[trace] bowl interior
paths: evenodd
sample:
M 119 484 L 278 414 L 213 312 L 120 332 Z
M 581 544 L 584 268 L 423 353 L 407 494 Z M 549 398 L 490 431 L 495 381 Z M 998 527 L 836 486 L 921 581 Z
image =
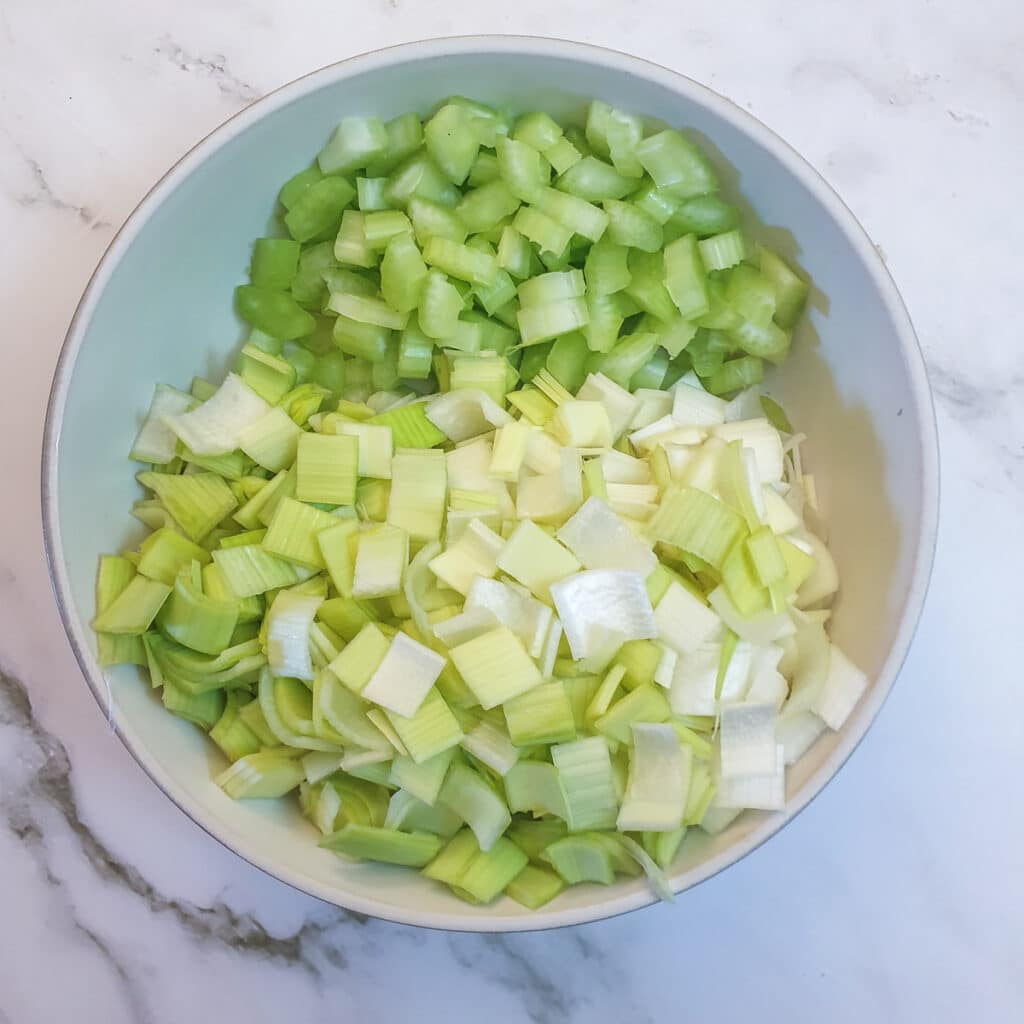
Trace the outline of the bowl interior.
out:
M 58 376 L 51 411 L 48 515 L 50 555 L 68 626 L 93 689 L 107 701 L 87 624 L 92 615 L 96 556 L 138 541 L 141 531 L 126 511 L 140 494 L 125 456 L 156 381 L 186 387 L 195 373 L 219 379 L 242 335 L 231 304 L 232 288 L 245 279 L 251 240 L 267 231 L 279 184 L 308 163 L 338 120 L 347 113 L 374 112 L 386 118 L 413 108 L 423 113 L 448 94 L 459 93 L 520 109 L 540 108 L 562 118 L 578 118 L 591 96 L 701 134 L 731 167 L 729 186 L 757 211 L 767 237 L 812 273 L 817 291 L 809 322 L 785 367 L 769 384 L 800 430 L 807 432 L 806 461 L 814 471 L 843 585 L 833 622 L 834 637 L 876 682 L 841 734 L 824 737 L 789 775 L 790 806 L 778 816 L 748 813 L 718 837 L 688 837 L 672 873 L 676 888 L 692 884 L 730 863 L 771 833 L 821 788 L 865 731 L 899 667 L 918 609 L 932 541 L 927 528 L 932 487 L 931 414 L 909 322 L 867 242 L 841 204 L 804 164 L 744 113 L 693 83 L 633 59 L 585 47 L 525 40 L 463 40 L 396 48 L 330 68 L 283 90 L 241 115 L 187 157 L 144 204 L 109 252 L 78 314 Z M 114 714 L 123 737 L 158 783 L 201 825 L 248 859 L 294 885 L 356 910 L 413 923 L 484 929 L 538 927 L 600 917 L 650 902 L 644 881 L 572 889 L 539 913 L 528 913 L 509 900 L 476 910 L 405 870 L 345 863 L 316 847 L 314 830 L 291 807 L 271 802 L 233 803 L 210 781 L 223 762 L 195 728 L 168 715 L 133 669 L 110 672 Z

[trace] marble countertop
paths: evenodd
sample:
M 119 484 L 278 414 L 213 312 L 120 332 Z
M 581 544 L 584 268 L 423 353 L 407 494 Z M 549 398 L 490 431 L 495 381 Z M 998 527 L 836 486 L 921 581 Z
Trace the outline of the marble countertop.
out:
M 1012 0 L 752 4 L 729 0 L 702 7 L 667 2 L 470 3 L 465 0 L 272 3 L 268 0 L 182 0 L 174 4 L 0 2 L 0 286 L 5 394 L 0 407 L 4 493 L 0 562 L 0 1021 L 171 1022 L 199 1019 L 470 1022 L 737 1020 L 746 1012 L 771 1021 L 1018 1021 L 1024 1011 L 1024 834 L 1020 579 L 1024 564 L 1024 361 L 1019 310 L 1024 164 L 1024 15 Z M 472 32 L 547 33 L 622 48 L 684 72 L 746 106 L 808 157 L 832 182 L 882 249 L 916 322 L 935 390 L 942 447 L 942 520 L 932 588 L 912 653 L 880 719 L 841 775 L 800 817 L 757 853 L 677 901 L 612 921 L 553 933 L 494 936 L 431 933 L 358 919 L 288 889 L 226 852 L 163 798 L 110 733 L 80 676 L 57 619 L 44 564 L 37 497 L 40 436 L 50 374 L 78 296 L 113 233 L 151 184 L 193 142 L 250 101 L 312 68 L 381 45 L 428 36 Z

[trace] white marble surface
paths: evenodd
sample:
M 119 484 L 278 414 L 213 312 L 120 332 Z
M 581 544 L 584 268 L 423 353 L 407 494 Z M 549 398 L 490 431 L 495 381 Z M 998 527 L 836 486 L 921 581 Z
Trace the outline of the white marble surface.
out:
M 1024 163 L 1024 16 L 1014 0 L 937 0 L 683 4 L 525 0 L 503 5 L 465 0 L 273 3 L 269 0 L 120 4 L 105 0 L 0 0 L 0 296 L 5 394 L 0 406 L 3 502 L 0 563 L 0 1021 L 175 1022 L 190 1019 L 390 1021 L 656 1021 L 694 1018 L 851 1021 L 1019 1021 L 1024 1013 L 1024 848 L 1021 579 L 1024 562 L 1024 362 L 1019 311 Z M 752 110 L 825 172 L 882 247 L 917 325 L 935 387 L 943 453 L 942 525 L 932 590 L 912 654 L 877 724 L 842 774 L 803 815 L 755 855 L 671 905 L 581 929 L 504 938 L 426 933 L 354 918 L 285 888 L 221 849 L 161 796 L 108 731 L 74 664 L 51 599 L 42 552 L 37 490 L 40 429 L 52 367 L 79 294 L 113 232 L 154 180 L 193 142 L 243 105 L 308 69 L 381 45 L 425 36 L 487 31 L 559 34 L 633 51 L 702 80 Z

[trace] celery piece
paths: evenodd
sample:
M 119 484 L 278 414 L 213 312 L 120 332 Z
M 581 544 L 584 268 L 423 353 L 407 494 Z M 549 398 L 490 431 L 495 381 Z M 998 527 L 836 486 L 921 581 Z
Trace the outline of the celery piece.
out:
M 541 684 L 544 680 L 519 638 L 505 626 L 500 626 L 449 650 L 449 657 L 470 690 L 486 711 Z
M 596 364 L 603 375 L 614 382 L 624 387 L 632 386 L 632 378 L 655 356 L 659 343 L 659 336 L 654 333 L 636 333 L 619 339 L 610 351 L 601 355 Z M 634 276 L 634 286 L 638 280 Z
M 699 240 L 697 245 L 704 267 L 709 271 L 718 271 L 727 269 L 735 266 L 741 262 L 745 254 L 745 246 L 742 234 L 737 228 L 733 230 Z
M 407 233 L 395 236 L 387 245 L 381 264 L 381 292 L 388 305 L 393 309 L 406 314 L 418 306 L 427 275 L 427 267 L 412 235 Z
M 589 154 L 572 165 L 558 178 L 556 188 L 592 203 L 602 202 L 611 199 L 621 199 L 628 195 L 636 186 L 636 180 L 622 174 L 609 164 Z
M 310 186 L 323 179 L 323 174 L 317 165 L 313 165 L 295 174 L 281 188 L 278 195 L 279 202 L 287 210 L 291 209 L 299 198 Z
M 640 163 L 658 186 L 673 195 L 684 199 L 717 191 L 717 181 L 713 170 L 705 157 L 695 145 L 676 131 L 666 130 L 650 136 L 636 145 L 635 152 Z
M 425 832 L 406 833 L 384 828 L 349 823 L 339 830 L 324 837 L 319 843 L 321 847 L 354 859 L 370 860 L 413 867 L 423 867 L 439 853 L 443 844 L 440 838 Z
M 256 286 L 279 290 L 289 289 L 297 271 L 300 248 L 298 241 L 273 238 L 259 238 L 253 244 L 250 272 L 250 282 Z
M 581 198 L 553 188 L 544 188 L 538 194 L 534 202 L 535 207 L 575 234 L 595 243 L 600 240 L 609 226 L 610 214 L 607 209 L 603 210 Z
M 367 211 L 363 219 L 363 231 L 367 246 L 372 250 L 376 251 L 385 250 L 392 240 L 400 236 L 409 235 L 412 231 L 412 224 L 404 212 L 393 210 Z
M 91 625 L 97 633 L 140 635 L 147 631 L 169 596 L 172 588 L 165 584 L 137 574 L 110 604 L 96 615 Z
M 220 522 L 237 507 L 236 499 L 223 479 L 211 473 L 200 473 L 174 476 L 152 472 L 144 472 L 137 475 L 139 483 L 153 491 L 189 538 L 194 541 L 200 541 Z
M 511 816 L 505 804 L 479 773 L 463 764 L 456 762 L 450 768 L 438 798 L 440 804 L 459 815 L 472 830 L 481 850 L 486 852 L 492 848 L 511 822 Z
M 392 460 L 392 486 L 389 499 L 387 520 L 390 525 L 402 527 L 413 541 L 428 541 L 440 537 L 444 517 L 447 486 L 446 464 L 443 453 L 425 449 L 398 449 Z
M 512 225 L 517 231 L 536 245 L 541 252 L 557 256 L 566 250 L 571 240 L 572 232 L 558 221 L 533 206 L 521 206 L 514 217 Z
M 632 280 L 627 261 L 628 252 L 627 248 L 606 238 L 591 247 L 587 255 L 584 270 L 588 295 L 610 295 L 627 287 Z
M 459 191 L 446 177 L 427 153 L 422 151 L 411 155 L 394 169 L 385 185 L 384 196 L 391 205 L 409 207 L 414 199 L 425 199 L 451 208 L 458 202 Z
M 550 902 L 564 890 L 566 884 L 559 875 L 543 867 L 527 864 L 504 889 L 505 894 L 528 909 L 536 910 Z
M 448 104 L 441 107 L 423 126 L 424 143 L 427 151 L 447 178 L 455 185 L 461 185 L 468 175 L 480 148 L 480 138 L 471 113 L 467 108 L 454 104 Z
M 498 139 L 496 150 L 499 175 L 512 194 L 524 202 L 533 202 L 548 183 L 549 175 L 543 159 L 538 151 L 524 142 L 509 138 Z
M 285 224 L 293 238 L 301 243 L 322 239 L 334 232 L 345 209 L 356 195 L 356 191 L 345 178 L 331 176 L 310 184 L 298 197 L 284 217 Z
M 691 319 L 702 315 L 709 310 L 709 302 L 701 257 L 696 236 L 691 234 L 675 240 L 666 247 L 664 257 L 666 287 L 678 311 L 684 318 Z
M 236 304 L 239 315 L 249 323 L 276 338 L 286 340 L 304 337 L 312 332 L 316 324 L 311 314 L 300 306 L 290 294 L 252 285 L 240 285 L 235 290 Z
M 522 584 L 543 601 L 550 602 L 551 598 L 550 588 L 552 584 L 580 570 L 580 564 L 574 556 L 556 540 L 529 520 L 522 520 L 508 539 L 497 560 L 498 568 Z
M 759 265 L 761 273 L 771 284 L 775 293 L 775 320 L 784 329 L 793 328 L 805 305 L 809 289 L 808 285 L 776 254 L 770 250 L 761 247 L 758 254 Z
M 551 844 L 545 851 L 545 857 L 567 884 L 576 884 L 589 881 L 609 885 L 614 882 L 614 870 L 611 853 L 599 835 L 570 835 Z
M 390 330 L 401 330 L 406 324 L 408 314 L 400 313 L 392 309 L 381 299 L 341 292 L 331 293 L 328 310 L 356 323 L 365 324 Z
M 214 781 L 233 799 L 278 798 L 294 790 L 303 779 L 301 763 L 294 757 L 274 751 L 262 751 L 246 755 L 237 760 Z
M 774 323 L 757 324 L 747 320 L 742 320 L 728 331 L 729 335 L 733 341 L 749 355 L 759 357 L 778 364 L 783 361 L 788 352 L 792 337 Z
M 296 497 L 299 501 L 308 501 L 347 505 L 354 505 L 358 475 L 358 461 L 359 443 L 357 438 L 346 435 L 319 435 L 304 432 L 298 441 L 296 464 L 297 468 Z
M 576 738 L 576 727 L 569 698 L 561 681 L 554 680 L 535 687 L 527 692 L 503 703 L 503 710 L 509 733 L 514 743 L 519 746 L 541 743 L 558 743 L 570 741 Z
M 601 735 L 552 746 L 551 751 L 552 760 L 559 773 L 559 778 L 566 804 L 569 829 L 574 832 L 613 827 L 618 810 L 611 760 L 607 741 Z
M 660 253 L 647 253 L 635 248 L 630 250 L 628 262 L 631 276 L 630 282 L 623 292 L 617 293 L 616 298 L 621 316 L 627 316 L 632 314 L 622 304 L 631 300 L 637 309 L 642 310 L 658 321 L 657 328 L 661 329 L 675 319 L 676 311 L 670 294 L 665 285 L 666 274 L 664 258 Z
M 662 233 L 661 226 L 656 219 L 639 207 L 631 203 L 615 200 L 605 200 L 604 209 L 608 219 L 608 238 L 612 244 L 636 248 L 649 252 L 658 252 L 662 246 Z
M 475 285 L 488 286 L 494 282 L 498 269 L 495 257 L 450 239 L 438 237 L 427 239 L 423 252 L 423 258 L 427 265 L 452 276 Z
M 482 232 L 515 213 L 520 204 L 520 200 L 502 180 L 495 180 L 466 192 L 456 208 L 457 215 L 471 232 Z
M 318 155 L 317 159 L 320 170 L 326 175 L 346 174 L 365 166 L 385 153 L 388 145 L 388 133 L 380 119 L 372 116 L 362 117 L 351 116 L 342 119 L 330 138 Z
M 375 364 L 385 359 L 392 334 L 391 330 L 374 324 L 362 323 L 343 316 L 338 316 L 332 329 L 333 340 L 341 352 Z
M 677 224 L 683 233 L 692 233 L 702 237 L 706 237 L 731 230 L 739 226 L 740 220 L 739 211 L 716 195 L 708 194 L 689 198 L 678 205 L 672 221 Z
M 423 141 L 423 127 L 419 116 L 412 111 L 398 116 L 385 123 L 387 142 L 384 152 L 367 164 L 367 174 L 373 177 L 387 175 L 401 162 L 419 149 Z

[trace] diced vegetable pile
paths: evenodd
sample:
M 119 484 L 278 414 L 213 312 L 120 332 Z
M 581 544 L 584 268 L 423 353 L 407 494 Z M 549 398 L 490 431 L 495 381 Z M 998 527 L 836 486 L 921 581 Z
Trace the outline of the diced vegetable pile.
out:
M 533 909 L 571 885 L 647 873 L 658 892 L 689 828 L 720 832 L 745 808 L 772 810 L 784 806 L 786 769 L 827 729 L 839 729 L 866 686 L 865 677 L 826 637 L 827 606 L 839 584 L 831 555 L 804 520 L 817 506 L 813 477 L 801 467 L 800 442 L 779 406 L 758 392 L 764 363 L 783 360 L 808 287 L 776 254 L 751 244 L 704 154 L 676 130 L 646 132 L 641 119 L 594 101 L 583 129 L 563 128 L 543 112 L 518 117 L 457 97 L 429 117 L 345 117 L 312 166 L 288 181 L 279 194 L 284 237 L 258 239 L 236 309 L 252 329 L 233 370 L 218 387 L 196 378 L 187 392 L 159 384 L 132 451 L 146 495 L 131 511 L 152 530 L 139 549 L 100 559 L 95 626 L 100 663 L 145 666 L 167 709 L 205 729 L 230 763 L 216 781 L 231 798 L 281 798 L 293 792 L 331 852 L 415 868 L 472 903 L 506 895 Z

